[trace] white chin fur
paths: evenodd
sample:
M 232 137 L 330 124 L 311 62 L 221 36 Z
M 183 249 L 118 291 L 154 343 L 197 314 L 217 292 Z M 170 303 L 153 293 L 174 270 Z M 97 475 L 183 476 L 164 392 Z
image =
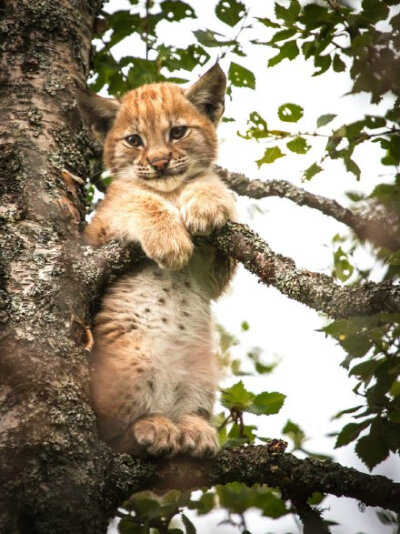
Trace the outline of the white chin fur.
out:
M 125 180 L 130 180 L 134 179 L 141 183 L 145 184 L 148 187 L 161 192 L 171 192 L 180 186 L 187 176 L 187 172 L 179 175 L 167 177 L 155 178 L 146 180 L 138 177 L 135 171 L 135 167 L 133 165 L 123 169 L 119 171 L 114 175 L 116 179 Z

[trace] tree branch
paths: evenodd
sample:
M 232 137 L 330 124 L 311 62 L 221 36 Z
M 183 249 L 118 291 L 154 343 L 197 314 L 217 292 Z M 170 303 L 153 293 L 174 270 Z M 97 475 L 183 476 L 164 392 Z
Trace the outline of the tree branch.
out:
M 194 489 L 237 481 L 250 486 L 257 483 L 280 488 L 283 498 L 293 500 L 294 504 L 304 501 L 315 492 L 323 493 L 354 498 L 369 506 L 377 506 L 400 513 L 400 484 L 391 481 L 384 476 L 366 474 L 333 462 L 313 459 L 300 459 L 291 454 L 271 452 L 267 446 L 251 446 L 232 448 L 223 448 L 214 459 L 199 459 L 179 457 L 168 461 L 164 458 L 146 461 L 135 459 L 127 455 L 114 456 L 114 462 L 109 471 L 109 482 L 113 488 L 117 487 L 119 504 L 133 493 L 146 489 Z M 308 514 L 309 526 L 312 517 Z M 320 525 L 320 530 L 315 532 L 325 532 Z M 314 513 L 312 521 L 316 521 Z
M 332 217 L 351 228 L 360 240 L 369 240 L 377 245 L 395 251 L 400 248 L 400 229 L 397 220 L 392 219 L 387 212 L 381 213 L 375 210 L 363 216 L 354 213 L 349 209 L 342 206 L 334 200 L 321 196 L 313 194 L 284 180 L 271 180 L 267 181 L 251 180 L 239 173 L 232 173 L 220 167 L 215 167 L 217 173 L 230 188 L 240 195 L 244 195 L 257 200 L 265 197 L 276 196 L 289 199 L 300 206 L 304 205 L 317 210 L 328 216 Z
M 388 282 L 377 283 L 369 282 L 357 287 L 344 287 L 336 284 L 332 278 L 326 275 L 297 268 L 293 260 L 272 251 L 268 244 L 245 225 L 229 222 L 222 230 L 206 238 L 194 238 L 197 243 L 211 243 L 227 255 L 242 263 L 246 269 L 257 275 L 261 282 L 273 286 L 290 298 L 303 303 L 336 319 L 360 315 L 364 316 L 382 312 L 395 313 L 400 312 L 400 286 L 393 285 Z M 87 247 L 83 260 L 78 261 L 75 268 L 80 274 L 80 279 L 86 287 L 85 293 L 97 297 L 102 289 L 114 276 L 127 270 L 131 264 L 146 257 L 138 244 L 123 245 L 114 241 L 98 249 Z
M 317 509 L 313 508 L 308 504 L 306 500 L 300 499 L 292 498 L 292 503 L 303 524 L 303 534 L 330 534 L 330 530 L 321 517 L 320 513 Z

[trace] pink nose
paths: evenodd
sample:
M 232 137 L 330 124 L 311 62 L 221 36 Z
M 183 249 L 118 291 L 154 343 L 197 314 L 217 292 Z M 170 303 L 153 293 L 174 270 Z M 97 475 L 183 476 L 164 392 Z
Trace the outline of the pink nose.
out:
M 149 161 L 150 164 L 155 170 L 160 171 L 166 169 L 168 166 L 171 158 L 169 157 L 163 156 L 161 157 L 154 158 L 150 160 Z

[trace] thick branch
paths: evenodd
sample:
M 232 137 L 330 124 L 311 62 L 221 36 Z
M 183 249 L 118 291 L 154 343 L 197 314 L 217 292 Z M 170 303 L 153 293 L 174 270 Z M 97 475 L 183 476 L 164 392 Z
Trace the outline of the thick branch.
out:
M 289 199 L 300 206 L 304 205 L 317 210 L 345 224 L 353 230 L 359 239 L 368 240 L 378 245 L 395 251 L 400 248 L 400 230 L 397 220 L 391 220 L 386 210 L 383 214 L 375 210 L 369 214 L 361 216 L 342 206 L 334 200 L 321 196 L 313 194 L 284 180 L 271 180 L 267 181 L 251 180 L 239 173 L 232 173 L 217 166 L 216 170 L 219 175 L 235 193 L 257 199 L 272 196 L 276 196 Z
M 303 303 L 336 319 L 360 315 L 370 315 L 382 312 L 396 313 L 400 311 L 400 287 L 386 282 L 377 284 L 372 282 L 366 283 L 358 287 L 342 287 L 335 283 L 332 278 L 326 275 L 297 268 L 293 260 L 274 252 L 259 236 L 244 225 L 230 222 L 219 232 L 207 238 L 195 238 L 201 241 L 205 239 L 213 244 L 226 254 L 240 262 L 251 272 L 257 275 L 262 282 L 275 287 L 290 298 Z M 112 243 L 97 250 L 88 247 L 84 260 L 78 267 L 85 285 L 89 285 L 91 294 L 96 295 L 111 277 L 128 269 L 132 262 L 145 257 L 138 244 L 127 246 L 116 243 Z
M 204 460 L 185 458 L 178 458 L 168 461 L 164 459 L 149 461 L 141 461 L 124 455 L 116 456 L 114 466 L 109 470 L 110 482 L 118 487 L 120 502 L 129 497 L 132 493 L 146 489 L 193 489 L 236 481 L 251 485 L 257 483 L 280 488 L 283 496 L 294 500 L 305 499 L 316 491 L 329 494 L 354 498 L 369 506 L 378 506 L 398 512 L 400 511 L 400 484 L 391 481 L 385 477 L 369 475 L 333 462 L 313 459 L 299 459 L 291 454 L 269 452 L 268 446 L 248 446 L 231 449 L 223 448 L 214 459 Z

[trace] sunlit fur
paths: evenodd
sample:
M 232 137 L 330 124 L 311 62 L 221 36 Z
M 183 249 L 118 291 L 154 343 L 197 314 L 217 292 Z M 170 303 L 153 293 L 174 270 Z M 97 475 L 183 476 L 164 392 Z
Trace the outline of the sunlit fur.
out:
M 116 451 L 145 455 L 188 453 L 197 456 L 215 453 L 218 447 L 216 433 L 210 422 L 219 374 L 217 359 L 218 350 L 210 310 L 210 301 L 222 293 L 233 273 L 233 263 L 210 246 L 194 248 L 191 235 L 208 234 L 235 216 L 233 196 L 212 170 L 217 148 L 215 125 L 222 111 L 225 78 L 217 65 L 187 91 L 171 84 L 146 85 L 126 94 L 120 104 L 84 95 L 84 106 L 98 132 L 105 131 L 104 122 L 118 109 L 113 125 L 105 140 L 104 158 L 113 180 L 86 231 L 86 242 L 96 246 L 115 238 L 140 242 L 149 259 L 115 281 L 103 297 L 101 308 L 94 321 L 95 348 L 91 358 L 92 396 L 101 435 Z M 188 126 L 183 138 L 171 141 L 169 133 L 172 126 Z M 168 167 L 159 172 L 150 164 L 156 158 L 170 158 Z M 125 137 L 139 134 L 144 142 L 142 147 L 131 147 Z

